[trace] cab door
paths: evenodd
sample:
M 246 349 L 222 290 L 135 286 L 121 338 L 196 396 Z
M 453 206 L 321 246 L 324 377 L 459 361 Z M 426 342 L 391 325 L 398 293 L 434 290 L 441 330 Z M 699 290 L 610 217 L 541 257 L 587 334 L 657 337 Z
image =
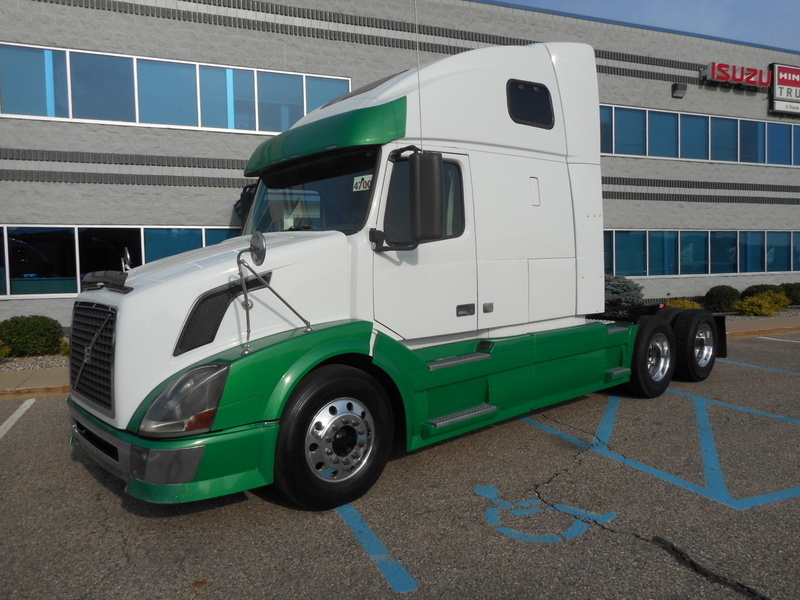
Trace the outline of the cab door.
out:
M 466 155 L 444 154 L 443 159 L 445 208 L 442 239 L 421 243 L 412 250 L 387 250 L 374 252 L 374 319 L 406 341 L 457 334 L 468 334 L 477 331 L 477 281 L 476 250 L 468 159 Z M 409 161 L 400 159 L 393 163 L 387 175 L 379 218 L 379 225 L 389 247 L 411 246 L 409 199 Z

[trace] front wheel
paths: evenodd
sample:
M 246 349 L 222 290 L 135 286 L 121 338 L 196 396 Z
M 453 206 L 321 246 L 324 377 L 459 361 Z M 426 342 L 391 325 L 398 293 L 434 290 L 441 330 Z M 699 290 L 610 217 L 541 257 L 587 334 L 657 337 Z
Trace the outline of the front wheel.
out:
M 392 446 L 393 424 L 388 399 L 380 385 L 368 374 L 349 366 L 329 365 L 314 371 L 303 380 L 292 395 L 282 416 L 275 458 L 275 486 L 289 500 L 303 507 L 314 510 L 330 509 L 352 501 L 363 495 L 377 480 L 385 467 Z
M 634 346 L 631 368 L 631 379 L 626 389 L 635 395 L 647 398 L 657 397 L 666 391 L 672 379 L 675 367 L 675 349 L 676 345 L 674 333 L 666 320 L 656 316 L 645 316 L 640 319 Z

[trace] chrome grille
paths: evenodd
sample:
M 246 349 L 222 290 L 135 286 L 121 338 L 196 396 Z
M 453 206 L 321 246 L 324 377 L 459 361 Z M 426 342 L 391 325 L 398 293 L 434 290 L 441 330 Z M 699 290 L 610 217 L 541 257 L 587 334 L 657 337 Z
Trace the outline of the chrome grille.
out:
M 113 399 L 114 347 L 117 312 L 116 308 L 94 303 L 76 302 L 74 306 L 71 335 L 70 370 L 70 381 L 72 393 L 83 400 L 91 403 L 109 415 L 113 415 L 114 404 Z

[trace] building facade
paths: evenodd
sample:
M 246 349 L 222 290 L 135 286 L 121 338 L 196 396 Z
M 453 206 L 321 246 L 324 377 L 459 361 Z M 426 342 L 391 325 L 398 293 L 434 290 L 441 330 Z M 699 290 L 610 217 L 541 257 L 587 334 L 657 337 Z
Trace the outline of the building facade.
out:
M 242 0 L 3 0 L 0 15 L 0 320 L 23 314 L 45 314 L 69 325 L 71 306 L 85 272 L 120 269 L 126 248 L 133 266 L 238 235 L 240 219 L 233 207 L 247 181 L 242 172 L 249 155 L 263 138 L 281 132 L 307 112 L 348 91 L 422 63 L 483 46 L 554 41 L 583 41 L 595 47 L 600 87 L 606 272 L 638 280 L 649 299 L 702 295 L 712 286 L 725 283 L 741 290 L 752 284 L 800 282 L 800 53 L 465 0 L 398 0 L 389 3 L 360 0 L 299 0 L 278 3 Z

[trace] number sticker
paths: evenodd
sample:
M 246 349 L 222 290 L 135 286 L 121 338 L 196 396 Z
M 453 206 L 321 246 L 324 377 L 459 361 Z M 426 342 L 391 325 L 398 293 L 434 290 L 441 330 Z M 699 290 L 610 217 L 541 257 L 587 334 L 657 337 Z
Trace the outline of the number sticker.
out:
M 353 184 L 353 192 L 365 191 L 369 191 L 371 189 L 372 179 L 373 175 L 365 175 L 363 176 L 355 176 Z

